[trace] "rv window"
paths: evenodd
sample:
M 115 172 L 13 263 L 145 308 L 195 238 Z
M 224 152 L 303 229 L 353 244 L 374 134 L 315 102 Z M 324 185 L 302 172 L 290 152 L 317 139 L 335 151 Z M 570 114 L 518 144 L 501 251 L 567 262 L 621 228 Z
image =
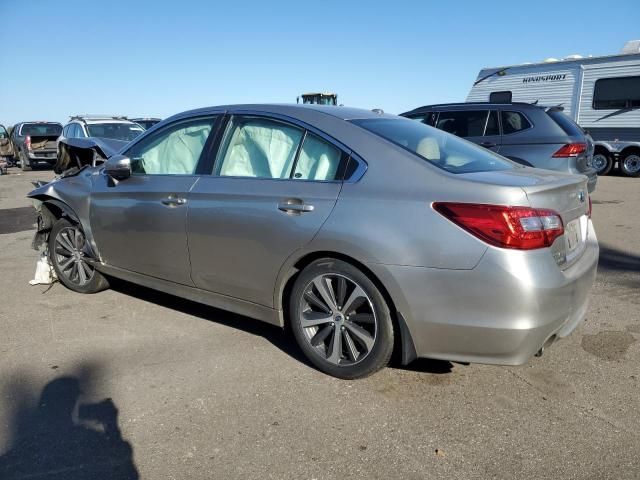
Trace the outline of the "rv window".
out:
M 478 110 L 476 111 L 458 111 L 440 112 L 436 126 L 437 128 L 461 137 L 475 137 L 483 136 L 487 120 L 488 110 Z
M 518 112 L 508 111 L 501 111 L 502 120 L 502 124 L 503 134 L 511 134 L 515 133 L 531 128 L 531 124 L 524 115 Z
M 595 82 L 593 101 L 593 108 L 597 110 L 602 109 L 619 109 L 640 107 L 640 75 L 633 77 L 624 77 L 600 79 Z
M 511 103 L 512 101 L 512 92 L 510 91 L 497 91 L 499 92 L 494 92 L 490 93 L 489 100 L 489 102 L 494 103 Z

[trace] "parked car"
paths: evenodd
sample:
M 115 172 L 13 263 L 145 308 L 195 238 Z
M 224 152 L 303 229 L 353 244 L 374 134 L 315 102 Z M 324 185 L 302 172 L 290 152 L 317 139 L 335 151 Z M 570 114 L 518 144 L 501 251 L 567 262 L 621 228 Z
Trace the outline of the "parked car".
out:
M 588 176 L 588 192 L 594 191 L 597 183 L 597 173 L 591 164 L 594 151 L 593 140 L 576 123 L 563 113 L 562 107 L 546 107 L 524 103 L 459 103 L 424 106 L 402 114 L 403 116 L 417 120 L 469 140 L 523 165 Z
M 33 121 L 35 122 L 21 122 L 15 125 L 11 134 L 11 138 L 14 154 L 19 160 L 23 171 L 31 170 L 33 167 L 42 166 L 52 167 L 56 161 L 56 140 L 62 131 L 62 124 L 55 122 Z
M 144 128 L 134 122 L 129 120 L 125 117 L 111 116 L 97 116 L 80 115 L 71 117 L 69 122 L 63 128 L 62 133 L 58 139 L 58 146 L 62 140 L 72 138 L 99 138 L 124 142 L 131 141 L 143 132 Z M 58 155 L 61 153 L 58 147 Z
M 161 121 L 161 119 L 157 118 L 147 117 L 143 117 L 145 118 L 134 118 L 130 120 L 140 125 L 146 130 L 147 130 Z
M 75 292 L 92 293 L 107 288 L 110 275 L 281 326 L 289 324 L 302 351 L 318 369 L 341 378 L 359 378 L 387 365 L 395 345 L 404 364 L 418 357 L 512 365 L 521 364 L 556 339 L 568 335 L 584 318 L 589 290 L 594 280 L 599 250 L 590 215 L 586 177 L 525 167 L 442 131 L 408 119 L 363 110 L 312 105 L 243 105 L 206 108 L 183 113 L 163 121 L 163 125 L 138 137 L 99 167 L 88 167 L 33 190 L 28 196 L 37 200 L 41 218 L 34 246 L 48 245 L 49 256 L 60 281 Z
M 12 160 L 14 155 L 13 146 L 8 132 L 4 126 L 0 124 L 0 162 L 4 163 L 5 167 L 10 164 Z

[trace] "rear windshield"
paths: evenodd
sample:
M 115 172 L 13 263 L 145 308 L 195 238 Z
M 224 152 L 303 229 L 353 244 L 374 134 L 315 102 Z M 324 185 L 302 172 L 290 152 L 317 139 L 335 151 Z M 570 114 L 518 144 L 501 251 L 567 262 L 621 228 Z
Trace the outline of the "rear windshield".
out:
M 134 139 L 145 130 L 142 127 L 136 124 L 126 123 L 101 123 L 99 124 L 87 125 L 88 132 L 90 137 L 98 137 L 118 140 L 129 141 Z
M 581 127 L 574 122 L 574 121 L 561 111 L 557 110 L 552 110 L 547 113 L 568 135 L 575 136 L 580 136 L 585 134 Z
M 57 123 L 26 123 L 23 124 L 19 133 L 22 136 L 60 136 L 62 132 L 62 125 Z
M 516 168 L 514 163 L 492 152 L 463 139 L 413 120 L 403 119 L 359 119 L 351 122 L 411 152 L 428 161 L 432 164 L 451 173 L 467 173 L 502 170 L 507 170 Z

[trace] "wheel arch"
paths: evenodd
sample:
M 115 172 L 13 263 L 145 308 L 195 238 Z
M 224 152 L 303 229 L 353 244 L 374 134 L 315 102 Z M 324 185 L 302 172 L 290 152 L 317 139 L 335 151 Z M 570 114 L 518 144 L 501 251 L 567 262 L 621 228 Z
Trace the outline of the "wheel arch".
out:
M 281 317 L 280 322 L 285 328 L 289 328 L 288 312 L 289 308 L 288 301 L 292 288 L 299 273 L 306 267 L 316 260 L 323 258 L 330 258 L 340 260 L 350 264 L 362 271 L 374 284 L 381 293 L 388 305 L 391 313 L 393 326 L 395 332 L 392 362 L 398 362 L 402 365 L 407 365 L 417 357 L 414 343 L 410 331 L 404 318 L 387 288 L 376 274 L 361 261 L 351 256 L 339 252 L 327 250 L 320 250 L 306 253 L 294 261 L 281 276 L 281 280 L 277 285 L 275 296 L 275 306 Z
M 627 147 L 626 147 L 620 151 L 620 157 L 624 157 L 629 154 L 636 154 L 640 155 L 640 146 L 632 145 Z

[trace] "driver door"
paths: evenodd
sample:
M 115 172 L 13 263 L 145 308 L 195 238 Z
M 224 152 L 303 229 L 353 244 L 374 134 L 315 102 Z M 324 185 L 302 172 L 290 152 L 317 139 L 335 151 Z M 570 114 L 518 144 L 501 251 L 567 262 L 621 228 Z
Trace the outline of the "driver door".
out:
M 91 200 L 91 227 L 102 261 L 112 266 L 185 285 L 192 286 L 186 229 L 187 211 L 190 191 L 197 181 L 196 167 L 207 150 L 205 146 L 216 122 L 216 116 L 184 120 L 167 126 L 151 135 L 143 137 L 124 153 L 131 159 L 132 176 L 116 183 L 103 173 L 95 176 Z

